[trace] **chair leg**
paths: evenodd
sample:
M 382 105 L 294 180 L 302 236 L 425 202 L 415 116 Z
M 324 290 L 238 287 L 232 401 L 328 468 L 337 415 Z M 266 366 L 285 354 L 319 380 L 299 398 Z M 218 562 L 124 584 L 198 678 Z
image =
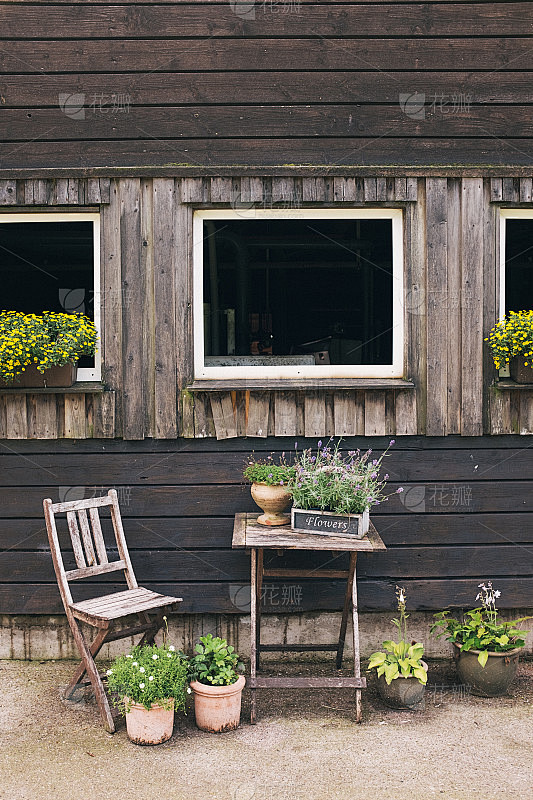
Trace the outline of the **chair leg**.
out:
M 157 611 L 149 627 L 144 634 L 139 643 L 139 645 L 149 644 L 150 645 L 155 643 L 155 637 L 163 625 L 163 617 L 168 613 L 168 607 L 164 607 Z M 145 617 L 147 623 L 151 622 L 147 614 L 142 614 L 141 616 Z
M 114 733 L 116 729 L 112 715 L 108 699 L 100 676 L 91 652 L 87 646 L 85 640 L 76 620 L 72 615 L 68 615 L 70 626 L 84 665 L 84 670 L 89 678 L 94 690 L 96 700 L 105 729 L 110 733 Z
M 93 659 L 97 656 L 105 642 L 110 627 L 105 628 L 101 628 L 91 645 L 90 652 Z M 65 696 L 68 698 L 72 693 L 75 686 L 80 683 L 80 682 L 86 673 L 85 663 L 82 661 L 79 665 L 70 682 L 65 692 Z

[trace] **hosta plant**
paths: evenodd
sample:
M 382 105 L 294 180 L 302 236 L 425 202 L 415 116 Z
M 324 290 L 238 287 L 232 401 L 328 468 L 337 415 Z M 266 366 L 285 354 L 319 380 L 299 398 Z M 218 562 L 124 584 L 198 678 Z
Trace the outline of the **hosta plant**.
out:
M 190 679 L 209 685 L 231 685 L 239 679 L 239 671 L 244 669 L 244 665 L 240 661 L 232 646 L 228 645 L 226 640 L 209 634 L 204 637 L 200 637 L 200 641 L 195 648 L 196 654 L 190 659 L 189 668 Z
M 444 636 L 449 641 L 457 645 L 461 651 L 467 651 L 474 650 L 479 651 L 478 661 L 482 668 L 486 665 L 490 652 L 505 652 L 524 646 L 527 631 L 520 630 L 515 626 L 532 617 L 527 616 L 511 621 L 505 621 L 498 616 L 496 601 L 501 595 L 500 591 L 493 589 L 492 582 L 488 581 L 486 585 L 483 583 L 478 586 L 480 590 L 476 597 L 476 601 L 480 600 L 481 606 L 466 612 L 460 620 L 449 616 L 450 611 L 444 611 L 434 615 L 436 620 L 431 629 L 431 633 L 437 633 L 437 638 Z
M 392 620 L 393 624 L 398 628 L 401 637 L 398 642 L 387 640 L 382 643 L 384 651 L 375 652 L 370 657 L 368 669 L 376 669 L 378 677 L 383 675 L 387 684 L 390 685 L 392 681 L 398 678 L 414 678 L 424 685 L 427 683 L 427 671 L 421 660 L 424 653 L 424 644 L 413 642 L 409 644 L 407 636 L 407 620 L 409 616 L 406 612 L 406 596 L 405 589 L 397 587 L 397 593 L 399 617 Z

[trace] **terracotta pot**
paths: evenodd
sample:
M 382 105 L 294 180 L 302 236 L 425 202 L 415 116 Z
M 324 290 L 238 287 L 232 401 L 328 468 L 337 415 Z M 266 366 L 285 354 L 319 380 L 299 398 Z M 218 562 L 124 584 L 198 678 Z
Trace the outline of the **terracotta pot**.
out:
M 489 651 L 488 661 L 483 668 L 478 661 L 479 650 L 462 651 L 454 642 L 454 658 L 459 679 L 462 684 L 468 687 L 471 693 L 478 696 L 493 697 L 505 694 L 516 674 L 519 660 L 519 655 L 523 648 L 518 648 L 505 652 L 497 652 Z
M 13 382 L 8 384 L 0 382 L 3 387 L 10 388 L 67 388 L 73 385 L 76 379 L 76 365 L 70 362 L 62 366 L 53 366 L 41 373 L 35 364 L 29 365 Z
M 240 716 L 242 691 L 245 685 L 245 676 L 240 676 L 235 683 L 228 686 L 216 686 L 203 684 L 197 681 L 193 681 L 189 684 L 194 694 L 195 719 L 197 727 L 204 731 L 217 733 L 236 729 L 240 723 Z
M 528 358 L 528 366 L 524 365 L 526 360 L 524 356 L 515 356 L 510 359 L 509 365 L 510 375 L 511 379 L 520 384 L 528 384 L 533 383 L 533 368 L 530 366 L 531 362 Z
M 415 676 L 407 678 L 401 677 L 394 679 L 387 685 L 384 674 L 377 678 L 377 686 L 380 697 L 390 708 L 412 710 L 421 704 L 424 699 L 426 686 L 420 682 Z M 426 662 L 422 661 L 422 664 L 427 673 L 428 667 Z
M 263 511 L 264 513 L 258 517 L 257 522 L 262 525 L 269 526 L 276 526 L 285 525 L 290 522 L 290 518 L 288 514 L 281 513 L 290 505 L 291 497 L 287 491 L 286 487 L 279 485 L 268 485 L 264 483 L 253 483 L 251 487 L 251 494 L 254 501 Z
M 128 738 L 135 744 L 144 745 L 155 745 L 166 741 L 172 737 L 174 718 L 174 700 L 170 699 L 172 704 L 169 709 L 157 704 L 152 704 L 151 709 L 146 709 L 142 704 L 130 703 L 129 698 L 124 698 L 127 711 L 126 716 L 126 725 Z

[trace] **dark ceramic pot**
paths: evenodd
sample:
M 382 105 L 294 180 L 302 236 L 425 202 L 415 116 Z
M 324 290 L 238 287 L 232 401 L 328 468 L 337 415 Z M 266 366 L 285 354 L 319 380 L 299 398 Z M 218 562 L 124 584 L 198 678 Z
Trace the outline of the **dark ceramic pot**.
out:
M 480 651 L 472 650 L 464 652 L 454 642 L 454 657 L 458 676 L 460 681 L 472 694 L 487 697 L 495 697 L 505 694 L 516 674 L 519 660 L 519 655 L 523 648 L 517 648 L 503 653 L 490 651 L 486 665 L 482 668 L 477 659 Z
M 384 675 L 380 675 L 377 680 L 378 693 L 385 704 L 392 708 L 412 710 L 420 706 L 424 699 L 425 693 L 425 685 L 419 682 L 417 678 L 413 677 L 407 678 L 400 677 L 393 680 L 387 685 Z M 423 660 L 422 664 L 427 673 L 428 666 Z

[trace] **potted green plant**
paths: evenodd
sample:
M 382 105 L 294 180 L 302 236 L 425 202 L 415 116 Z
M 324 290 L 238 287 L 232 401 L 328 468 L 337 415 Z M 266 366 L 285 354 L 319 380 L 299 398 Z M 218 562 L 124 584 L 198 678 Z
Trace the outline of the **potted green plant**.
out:
M 195 649 L 195 654 L 189 661 L 190 687 L 194 695 L 195 717 L 197 727 L 207 732 L 222 732 L 236 729 L 239 725 L 242 691 L 245 685 L 245 677 L 239 673 L 244 667 L 234 649 L 226 640 L 209 634 L 201 638 Z
M 176 650 L 174 646 L 138 645 L 127 654 L 118 656 L 107 671 L 107 687 L 117 695 L 112 699 L 116 706 L 125 708 L 127 733 L 130 740 L 136 744 L 153 745 L 161 743 L 169 739 L 172 735 L 175 711 L 185 711 L 185 707 L 188 679 L 188 659 L 184 654 Z
M 442 611 L 435 615 L 436 620 L 431 629 L 432 634 L 438 631 L 437 638 L 444 637 L 453 644 L 454 654 L 458 676 L 462 684 L 469 686 L 473 694 L 491 697 L 500 695 L 505 693 L 516 674 L 520 652 L 523 648 L 527 632 L 520 630 L 515 626 L 532 617 L 524 617 L 511 621 L 504 621 L 498 615 L 496 600 L 501 596 L 501 592 L 492 588 L 492 581 L 478 585 L 480 590 L 476 597 L 482 604 L 478 607 L 465 613 L 460 620 L 450 617 L 448 611 Z
M 258 517 L 257 522 L 262 525 L 269 526 L 287 525 L 291 518 L 284 512 L 290 503 L 291 497 L 289 490 L 289 484 L 295 473 L 294 467 L 286 463 L 284 454 L 282 454 L 277 464 L 272 455 L 262 459 L 255 459 L 253 455 L 248 459 L 243 472 L 244 478 L 251 483 L 251 495 L 254 501 L 262 510 L 263 514 Z
M 45 311 L 40 315 L 29 314 L 13 311 L 1 311 L 0 316 L 0 383 L 6 386 L 31 387 L 46 387 L 71 386 L 75 379 L 75 364 L 82 355 L 94 356 L 96 350 L 97 332 L 92 321 L 85 316 L 76 314 L 64 314 Z
M 380 477 L 381 464 L 395 440 L 390 441 L 389 446 L 379 458 L 373 458 L 371 448 L 364 452 L 357 450 L 344 453 L 340 450 L 341 439 L 334 445 L 331 438 L 325 446 L 320 440 L 315 454 L 310 448 L 296 454 L 294 462 L 295 472 L 290 484 L 293 506 L 291 513 L 291 526 L 294 530 L 328 535 L 361 538 L 368 532 L 370 509 L 389 499 L 383 490 L 389 476 Z M 404 490 L 399 487 L 398 494 Z
M 524 310 L 517 312 L 511 311 L 493 327 L 485 341 L 489 343 L 496 370 L 509 366 L 511 378 L 518 383 L 533 383 L 533 310 Z
M 424 652 L 423 644 L 415 642 L 409 643 L 407 633 L 406 594 L 405 589 L 396 586 L 398 604 L 399 618 L 392 620 L 393 624 L 399 629 L 400 638 L 398 642 L 387 640 L 382 643 L 384 651 L 375 652 L 370 657 L 368 670 L 376 669 L 377 675 L 377 686 L 380 696 L 386 704 L 393 708 L 406 709 L 413 709 L 420 705 L 424 698 L 425 688 L 427 681 L 427 664 L 422 659 Z

